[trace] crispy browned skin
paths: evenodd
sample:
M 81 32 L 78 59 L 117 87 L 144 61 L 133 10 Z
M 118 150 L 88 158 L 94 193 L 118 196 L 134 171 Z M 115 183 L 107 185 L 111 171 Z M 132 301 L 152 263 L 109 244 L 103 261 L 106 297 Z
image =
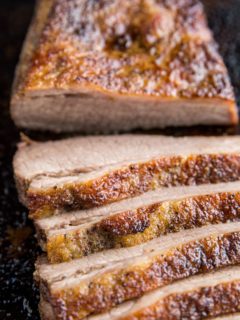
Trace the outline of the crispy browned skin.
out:
M 122 320 L 163 320 L 175 320 L 190 319 L 199 320 L 224 314 L 226 315 L 233 312 L 238 312 L 240 309 L 239 303 L 240 299 L 240 281 L 235 281 L 219 284 L 213 287 L 206 287 L 197 289 L 193 291 L 176 294 L 172 294 L 166 297 L 155 304 L 149 307 L 139 311 L 132 315 L 120 318 Z
M 223 193 L 192 197 L 175 201 L 167 201 L 140 208 L 130 211 L 123 212 L 104 219 L 88 228 L 80 230 L 72 230 L 65 233 L 50 236 L 47 241 L 46 247 L 48 258 L 51 263 L 58 263 L 77 258 L 106 249 L 133 246 L 150 240 L 165 234 L 191 228 L 198 227 L 211 223 L 211 224 L 222 223 L 229 221 L 238 221 L 240 218 L 240 192 L 234 193 Z
M 134 164 L 112 172 L 96 179 L 83 183 L 66 184 L 62 187 L 55 187 L 43 190 L 33 190 L 29 189 L 27 193 L 28 202 L 28 206 L 31 212 L 31 217 L 38 218 L 54 214 L 54 209 L 62 208 L 67 210 L 89 208 L 106 204 L 123 199 L 135 196 L 150 190 L 153 190 L 160 187 L 214 183 L 235 181 L 239 180 L 240 170 L 240 155 L 236 154 L 226 154 L 206 155 L 193 155 L 186 157 L 180 156 L 164 157 L 146 162 Z
M 64 288 L 55 292 L 50 292 L 44 286 L 45 299 L 51 302 L 57 319 L 63 319 L 61 314 L 65 315 L 65 319 L 81 319 L 90 314 L 96 314 L 108 310 L 117 305 L 127 300 L 140 297 L 145 293 L 157 288 L 161 287 L 178 279 L 182 279 L 192 275 L 216 269 L 224 266 L 228 266 L 240 263 L 240 232 L 234 232 L 234 233 L 208 237 L 181 245 L 157 256 L 152 257 L 149 262 L 142 264 L 130 265 L 117 270 L 111 270 L 95 277 L 86 284 L 83 282 L 69 288 Z
M 232 112 L 232 121 L 236 121 L 236 117 L 233 93 L 224 63 L 218 52 L 214 41 L 206 23 L 202 5 L 199 0 L 169 1 L 132 0 L 128 1 L 114 0 L 111 4 L 107 1 L 51 0 L 50 13 L 32 58 L 19 93 L 23 93 L 32 90 L 55 88 L 62 89 L 85 87 L 106 92 L 134 95 L 145 95 L 168 98 L 217 98 L 229 101 Z

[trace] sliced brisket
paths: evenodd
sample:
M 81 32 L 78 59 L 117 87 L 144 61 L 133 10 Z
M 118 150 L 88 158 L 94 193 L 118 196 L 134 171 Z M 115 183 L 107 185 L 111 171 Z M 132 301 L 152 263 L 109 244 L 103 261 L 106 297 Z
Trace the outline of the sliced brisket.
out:
M 15 157 L 14 164 L 14 170 L 20 198 L 30 208 L 33 217 L 37 218 L 57 214 L 60 209 L 73 210 L 93 207 L 103 205 L 138 195 L 151 190 L 164 187 L 226 182 L 239 180 L 240 172 L 240 137 L 192 137 L 178 138 L 159 136 L 123 135 L 124 136 L 100 137 L 85 137 L 45 143 L 33 143 L 29 145 L 21 145 Z
M 214 226 L 207 226 L 193 230 L 183 231 L 173 235 L 164 236 L 144 244 L 126 249 L 107 250 L 88 257 L 62 264 L 50 265 L 44 259 L 39 261 L 36 267 L 36 278 L 39 282 L 43 299 L 50 303 L 53 314 L 59 319 L 81 319 L 89 315 L 100 313 L 128 300 L 139 298 L 144 294 L 180 279 L 228 266 L 240 264 L 240 222 L 222 224 Z M 65 318 L 60 316 L 64 314 Z
M 228 182 L 230 183 L 182 187 L 175 187 L 167 189 L 148 192 L 135 198 L 120 201 L 100 208 L 62 213 L 48 218 L 39 219 L 35 221 L 39 241 L 42 247 L 47 253 L 49 261 L 52 263 L 62 262 L 77 258 L 107 249 L 126 247 L 130 247 L 142 243 L 165 234 L 176 232 L 181 230 L 194 228 L 209 224 L 214 224 L 232 221 L 240 221 L 240 182 Z

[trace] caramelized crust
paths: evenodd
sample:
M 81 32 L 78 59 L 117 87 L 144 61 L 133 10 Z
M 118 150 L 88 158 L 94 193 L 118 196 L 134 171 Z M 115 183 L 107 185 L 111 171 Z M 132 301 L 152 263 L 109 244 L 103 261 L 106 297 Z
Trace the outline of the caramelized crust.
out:
M 100 133 L 127 132 L 134 129 L 152 129 L 173 126 L 218 125 L 233 125 L 238 123 L 238 111 L 227 71 L 205 19 L 203 7 L 199 0 L 88 0 L 39 0 L 17 71 L 11 104 L 11 114 L 17 126 L 30 129 L 71 132 Z
M 87 278 L 84 276 L 82 281 L 64 286 L 64 288 L 53 289 L 43 286 L 41 291 L 44 295 L 44 299 L 52 304 L 56 319 L 82 319 L 88 315 L 100 313 L 113 307 L 127 300 L 140 297 L 145 293 L 163 286 L 176 280 L 181 279 L 197 274 L 240 263 L 240 232 L 234 232 L 229 234 L 216 235 L 209 236 L 205 238 L 180 245 L 168 251 L 153 256 L 145 260 L 140 264 L 138 261 L 120 268 L 109 268 L 104 272 L 94 273 L 93 277 Z M 179 303 L 179 307 L 183 308 L 185 304 L 180 300 L 176 299 L 176 303 Z M 160 308 L 159 310 L 163 310 L 165 315 L 168 311 Z M 235 309 L 231 309 L 227 312 L 236 311 Z M 231 296 L 228 299 L 233 299 L 234 295 Z M 154 311 L 149 310 L 149 315 Z M 222 300 L 218 300 L 222 305 Z
M 77 258 L 107 249 L 133 246 L 150 240 L 159 236 L 178 231 L 206 225 L 210 223 L 214 224 L 240 220 L 240 192 L 234 193 L 223 193 L 192 197 L 175 201 L 166 201 L 137 209 L 119 213 L 115 215 L 103 219 L 99 222 L 89 226 L 73 230 L 69 230 L 51 235 L 47 239 L 46 244 L 46 248 L 48 259 L 51 263 L 58 263 Z
M 35 49 L 21 89 L 19 94 L 35 90 L 81 88 L 113 93 L 135 95 L 144 95 L 168 98 L 217 98 L 234 101 L 233 93 L 226 70 L 206 23 L 202 5 L 198 0 L 186 0 L 182 1 L 168 0 L 137 0 L 127 1 L 115 0 L 111 2 L 104 0 L 97 1 L 63 0 L 50 0 L 49 14 L 41 33 L 40 40 Z
M 162 157 L 147 162 L 137 163 L 109 173 L 101 177 L 86 182 L 78 183 L 71 183 L 46 189 L 29 189 L 27 193 L 28 206 L 31 212 L 31 218 L 38 218 L 55 214 L 57 209 L 62 208 L 66 210 L 89 208 L 103 205 L 138 195 L 147 191 L 162 187 L 214 183 L 235 181 L 239 180 L 240 170 L 240 156 L 237 154 L 205 154 L 201 155 L 193 155 L 186 157 L 182 156 Z
M 193 291 L 176 294 L 172 294 L 162 299 L 154 305 L 139 311 L 129 316 L 120 317 L 121 320 L 150 320 L 154 319 L 169 320 L 193 319 L 198 320 L 225 314 L 227 320 L 227 314 L 234 312 L 238 312 L 240 309 L 239 305 L 240 295 L 240 281 L 234 281 L 219 284 L 213 287 L 209 287 L 206 283 L 206 287 L 197 289 Z

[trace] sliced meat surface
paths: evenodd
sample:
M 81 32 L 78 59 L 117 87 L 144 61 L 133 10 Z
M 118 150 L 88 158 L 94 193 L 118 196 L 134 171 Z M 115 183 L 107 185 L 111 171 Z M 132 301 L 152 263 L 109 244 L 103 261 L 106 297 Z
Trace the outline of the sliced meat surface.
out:
M 149 129 L 170 126 L 189 126 L 201 124 L 226 125 L 238 123 L 238 116 L 235 99 L 226 68 L 207 25 L 202 4 L 197 0 L 171 1 L 143 0 L 115 0 L 110 2 L 106 0 L 95 1 L 83 0 L 64 1 L 60 0 L 44 0 L 39 2 L 25 43 L 16 75 L 11 106 L 12 117 L 18 126 L 33 129 L 60 131 L 108 132 L 125 131 L 137 128 Z
M 232 315 L 231 313 L 239 312 L 240 286 L 240 278 L 239 280 L 240 271 L 240 267 L 229 267 L 215 272 L 211 272 L 207 274 L 194 276 L 164 287 L 147 294 L 140 298 L 122 304 L 105 313 L 94 316 L 85 317 L 86 320 L 121 320 L 125 319 L 138 320 L 150 320 L 155 319 L 168 320 L 172 319 L 177 320 L 181 320 L 184 318 L 194 320 L 208 319 L 219 320 L 221 319 L 238 320 L 239 314 Z M 41 295 L 40 307 L 41 317 L 44 320 L 52 320 L 56 319 L 52 305 Z M 75 316 L 71 319 L 80 319 Z M 57 319 L 64 319 L 61 316 Z
M 40 219 L 35 221 L 39 241 L 43 249 L 47 252 L 48 258 L 51 263 L 56 263 L 66 261 L 77 258 L 107 249 L 133 246 L 166 234 L 210 224 L 214 224 L 232 221 L 240 221 L 240 182 L 229 182 L 216 184 L 195 186 L 166 188 L 148 192 L 140 196 L 130 199 L 117 202 L 109 205 L 94 209 L 62 213 L 48 218 Z
M 59 209 L 72 210 L 94 207 L 103 205 L 138 195 L 148 191 L 163 187 L 226 182 L 239 180 L 240 172 L 240 137 L 191 137 L 177 138 L 161 136 L 123 135 L 124 136 L 100 137 L 86 137 L 43 143 L 31 143 L 27 145 L 21 145 L 14 159 L 14 171 L 20 198 L 30 209 L 35 218 L 57 214 Z
M 239 320 L 240 318 L 240 313 L 235 313 L 237 314 L 226 315 L 219 317 L 215 318 L 211 318 L 211 320 Z
M 86 316 L 103 312 L 125 301 L 138 298 L 144 294 L 178 280 L 197 274 L 240 263 L 240 222 L 207 226 L 193 230 L 183 231 L 173 235 L 164 236 L 141 245 L 129 248 L 109 250 L 84 258 L 66 263 L 52 265 L 41 259 L 36 266 L 36 279 L 39 281 L 43 299 L 50 303 L 54 314 L 59 320 L 64 312 L 66 318 L 82 319 Z
M 172 319 L 177 320 L 187 319 L 192 320 L 198 320 L 205 319 L 223 315 L 222 319 L 240 319 L 236 316 L 231 318 L 227 314 L 234 312 L 239 312 L 240 286 L 240 267 L 231 267 L 212 273 L 202 275 L 198 275 L 175 283 L 147 294 L 141 298 L 123 304 L 107 313 L 101 315 L 85 318 L 91 320 L 150 320 L 155 319 L 168 320 Z

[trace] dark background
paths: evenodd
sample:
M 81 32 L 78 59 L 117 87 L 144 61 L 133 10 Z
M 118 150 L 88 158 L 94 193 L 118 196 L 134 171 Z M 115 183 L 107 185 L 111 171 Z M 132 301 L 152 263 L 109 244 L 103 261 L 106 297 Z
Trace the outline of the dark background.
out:
M 38 291 L 33 283 L 32 275 L 34 268 L 34 262 L 39 251 L 34 234 L 32 224 L 27 218 L 27 210 L 18 203 L 12 172 L 12 158 L 16 148 L 16 144 L 19 139 L 19 132 L 14 126 L 9 116 L 9 99 L 14 70 L 25 34 L 31 17 L 34 4 L 34 0 L 0 0 L 0 249 L 0 319 L 23 320 L 32 320 L 39 319 L 37 307 L 38 301 Z M 212 29 L 228 68 L 231 76 L 238 102 L 240 105 L 240 0 L 204 0 L 210 26 Z M 165 133 L 198 133 L 200 129 L 180 130 L 175 131 L 169 130 Z M 27 132 L 32 138 L 43 138 L 42 134 L 38 135 Z M 238 129 L 227 129 L 227 133 L 237 133 Z M 218 133 L 226 131 L 216 127 L 213 132 Z M 213 129 L 204 129 L 201 133 L 210 133 Z

